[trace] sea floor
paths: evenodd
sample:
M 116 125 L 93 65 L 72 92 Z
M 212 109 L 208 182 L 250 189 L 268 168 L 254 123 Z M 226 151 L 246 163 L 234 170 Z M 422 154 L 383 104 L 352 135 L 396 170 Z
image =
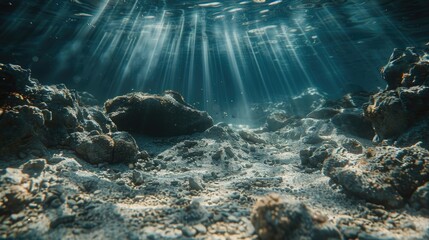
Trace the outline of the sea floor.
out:
M 158 138 L 134 135 L 140 149 L 144 149 L 150 156 L 147 161 L 134 164 L 105 164 L 91 165 L 77 157 L 71 150 L 50 150 L 46 165 L 39 176 L 30 177 L 24 184 L 36 193 L 35 201 L 19 213 L 1 217 L 1 238 L 40 239 L 256 239 L 257 235 L 250 220 L 253 206 L 257 199 L 271 193 L 276 193 L 286 200 L 303 202 L 310 209 L 325 215 L 340 229 L 346 239 L 424 239 L 428 232 L 429 218 L 421 212 L 407 207 L 397 210 L 387 210 L 382 206 L 368 203 L 348 195 L 318 170 L 302 167 L 298 151 L 309 146 L 299 140 L 286 140 L 281 137 L 282 132 L 261 132 L 257 129 L 248 129 L 244 131 L 253 132 L 262 142 L 257 144 L 247 142 L 238 136 L 239 128 L 220 123 L 221 134 L 215 134 L 208 131 L 187 136 L 168 138 Z M 347 137 L 334 131 L 331 135 L 321 137 L 326 140 L 339 142 Z M 12 164 L 1 162 L 1 168 L 17 167 L 30 159 L 25 159 Z M 7 171 L 12 178 L 28 178 L 22 172 Z M 359 139 L 365 148 L 373 145 L 369 140 Z M 52 198 L 47 207 L 46 198 Z

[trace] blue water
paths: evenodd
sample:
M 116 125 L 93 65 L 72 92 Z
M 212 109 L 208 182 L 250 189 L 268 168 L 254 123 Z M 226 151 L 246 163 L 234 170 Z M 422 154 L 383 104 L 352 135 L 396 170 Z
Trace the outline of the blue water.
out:
M 429 41 L 429 2 L 425 0 L 367 0 L 314 0 L 194 1 L 104 0 L 72 0 L 68 1 L 38 0 L 0 0 L 0 62 L 18 64 L 32 69 L 32 75 L 43 83 L 65 83 L 68 87 L 90 92 L 103 99 L 133 91 L 157 93 L 170 89 L 180 92 L 188 102 L 200 108 L 213 112 L 235 107 L 248 107 L 252 102 L 271 101 L 297 94 L 310 86 L 325 92 L 334 98 L 354 88 L 373 90 L 386 86 L 380 77 L 379 70 L 387 61 L 394 47 L 420 46 Z

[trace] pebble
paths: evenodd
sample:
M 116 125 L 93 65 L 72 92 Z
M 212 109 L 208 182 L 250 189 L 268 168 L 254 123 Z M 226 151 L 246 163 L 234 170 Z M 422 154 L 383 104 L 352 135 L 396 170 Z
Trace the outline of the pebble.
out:
M 199 180 L 193 177 L 189 177 L 191 178 L 188 178 L 188 181 L 190 189 L 193 190 L 199 191 L 204 189 L 202 185 Z
M 227 218 L 228 221 L 231 222 L 235 223 L 239 222 L 239 219 L 237 218 L 233 215 L 229 215 Z
M 202 224 L 198 224 L 196 225 L 195 225 L 192 227 L 198 231 L 198 233 L 204 234 L 207 233 L 207 228 Z
M 191 227 L 187 226 L 183 228 L 182 229 L 182 234 L 187 237 L 192 237 L 196 235 L 197 234 L 197 230 Z

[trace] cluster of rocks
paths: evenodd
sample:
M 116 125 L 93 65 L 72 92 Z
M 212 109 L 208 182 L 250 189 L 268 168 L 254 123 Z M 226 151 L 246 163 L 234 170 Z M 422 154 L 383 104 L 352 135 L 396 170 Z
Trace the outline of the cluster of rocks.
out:
M 377 134 L 377 141 L 388 140 L 396 141 L 395 145 L 400 146 L 408 146 L 413 145 L 418 142 L 422 142 L 425 147 L 429 149 L 429 139 L 427 134 L 428 126 L 429 106 L 427 103 L 429 99 L 429 49 L 405 48 L 407 49 L 395 49 L 387 65 L 383 67 L 382 74 L 383 78 L 387 83 L 387 89 L 383 91 L 371 96 L 369 103 L 365 107 L 365 117 L 370 120 L 374 129 Z
M 125 131 L 140 133 L 151 135 L 170 136 L 189 134 L 203 131 L 212 126 L 213 122 L 209 114 L 197 110 L 188 105 L 178 93 L 168 90 L 163 96 L 139 93 L 134 93 L 108 100 L 105 104 L 105 110 L 96 105 L 97 101 L 93 96 L 86 92 L 82 93 L 67 89 L 64 85 L 44 86 L 30 76 L 30 70 L 23 69 L 19 66 L 8 64 L 0 64 L 0 152 L 1 158 L 8 159 L 17 155 L 21 158 L 25 158 L 29 155 L 41 157 L 45 155 L 48 147 L 73 149 L 83 158 L 91 163 L 107 162 L 112 163 L 137 161 L 139 150 L 133 137 Z
M 428 208 L 427 191 L 429 168 L 428 163 L 429 149 L 427 132 L 428 128 L 429 92 L 429 66 L 427 49 L 419 50 L 411 47 L 404 50 L 395 49 L 388 63 L 383 69 L 382 74 L 387 83 L 387 89 L 378 93 L 371 95 L 367 93 L 349 94 L 339 101 L 329 101 L 322 106 L 308 114 L 307 117 L 319 119 L 328 119 L 339 129 L 360 139 L 348 138 L 335 142 L 320 142 L 300 151 L 301 162 L 304 167 L 323 169 L 323 173 L 331 178 L 333 182 L 343 187 L 346 192 L 370 202 L 383 205 L 388 208 L 398 208 L 403 206 L 407 203 L 417 208 Z M 370 139 L 374 134 L 373 143 L 367 143 L 365 148 L 361 142 L 365 139 Z

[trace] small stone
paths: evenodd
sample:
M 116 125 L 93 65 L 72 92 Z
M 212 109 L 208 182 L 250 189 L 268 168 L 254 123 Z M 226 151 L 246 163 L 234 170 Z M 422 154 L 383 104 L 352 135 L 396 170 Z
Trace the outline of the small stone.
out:
M 202 224 L 196 224 L 198 225 L 194 225 L 193 228 L 198 231 L 198 233 L 204 234 L 207 233 L 207 228 Z
M 44 169 L 46 164 L 46 160 L 44 159 L 32 159 L 23 165 L 23 169 L 22 172 L 31 175 L 39 175 Z
M 204 189 L 201 183 L 198 179 L 194 177 L 190 177 L 189 179 L 188 177 L 188 181 L 190 189 L 193 190 L 200 191 Z
M 238 220 L 234 215 L 229 215 L 227 219 L 230 223 L 231 222 L 235 223 L 239 222 L 239 218 Z
M 17 214 L 11 214 L 10 217 L 10 221 L 11 219 L 14 223 L 15 222 L 19 221 L 25 218 L 25 215 L 21 213 Z
M 192 237 L 196 235 L 197 234 L 197 230 L 191 227 L 187 227 L 189 226 L 182 228 L 182 234 L 187 237 Z

